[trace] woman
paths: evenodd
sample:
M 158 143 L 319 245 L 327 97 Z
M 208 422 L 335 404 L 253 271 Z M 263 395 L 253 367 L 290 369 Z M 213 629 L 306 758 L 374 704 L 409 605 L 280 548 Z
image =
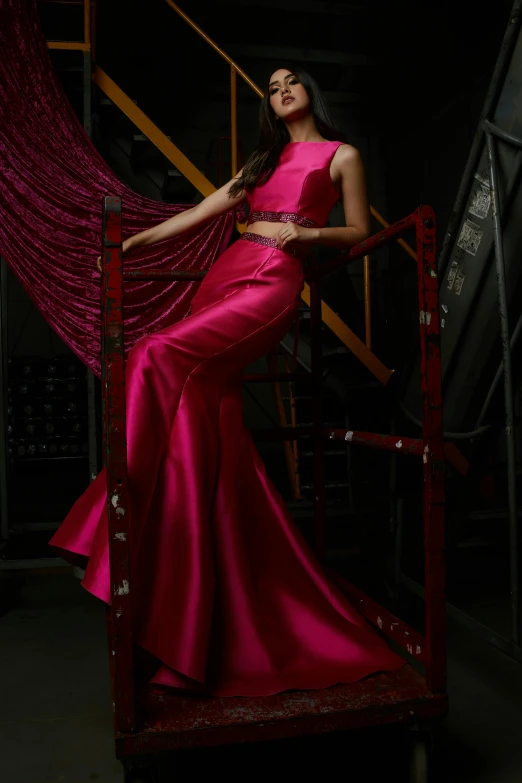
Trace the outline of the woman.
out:
M 289 689 L 321 688 L 396 667 L 403 663 L 369 627 L 322 572 L 269 479 L 242 420 L 241 379 L 244 367 L 267 352 L 285 335 L 297 315 L 303 283 L 302 257 L 314 242 L 348 249 L 369 235 L 369 217 L 363 167 L 357 150 L 339 139 L 330 122 L 316 83 L 302 70 L 282 68 L 273 73 L 261 109 L 260 144 L 240 173 L 198 205 L 124 242 L 124 252 L 178 235 L 248 201 L 250 207 L 249 230 L 216 261 L 192 300 L 190 316 L 138 342 L 130 352 L 126 368 L 128 465 L 130 494 L 133 627 L 135 642 L 152 656 L 158 667 L 152 683 L 224 696 L 268 695 Z M 83 585 L 109 604 L 110 600 L 105 476 L 103 471 L 76 503 L 51 544 L 89 558 Z M 342 196 L 347 227 L 324 228 L 331 206 Z

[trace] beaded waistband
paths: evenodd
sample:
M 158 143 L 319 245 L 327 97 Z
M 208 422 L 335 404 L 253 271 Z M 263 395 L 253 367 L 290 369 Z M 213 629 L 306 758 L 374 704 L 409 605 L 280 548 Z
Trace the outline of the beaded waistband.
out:
M 241 239 L 242 239 L 272 248 L 277 248 L 277 241 L 273 238 L 264 236 L 251 232 L 243 232 Z M 303 257 L 306 253 L 306 251 L 300 251 L 288 248 L 280 251 L 298 257 Z
M 293 222 L 303 227 L 312 228 L 318 224 L 313 220 L 296 213 L 272 212 L 252 212 L 249 217 L 248 222 L 249 225 L 255 222 L 265 221 L 270 222 Z

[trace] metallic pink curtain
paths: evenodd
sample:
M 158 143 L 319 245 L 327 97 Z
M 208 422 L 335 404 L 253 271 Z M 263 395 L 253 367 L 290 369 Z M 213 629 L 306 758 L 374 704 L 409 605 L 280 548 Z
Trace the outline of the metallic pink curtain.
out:
M 0 71 L 0 251 L 46 319 L 68 346 L 98 375 L 100 368 L 100 276 L 94 264 L 101 248 L 102 196 L 109 195 L 122 197 L 124 238 L 182 211 L 188 206 L 165 204 L 139 196 L 121 182 L 102 159 L 83 130 L 67 100 L 52 67 L 40 27 L 34 0 L 0 0 L 0 49 L 2 56 Z M 124 261 L 127 269 L 207 269 L 229 244 L 234 223 L 234 213 L 230 212 L 193 232 L 130 254 Z M 126 284 L 125 323 L 127 350 L 142 337 L 186 316 L 197 283 L 139 283 Z

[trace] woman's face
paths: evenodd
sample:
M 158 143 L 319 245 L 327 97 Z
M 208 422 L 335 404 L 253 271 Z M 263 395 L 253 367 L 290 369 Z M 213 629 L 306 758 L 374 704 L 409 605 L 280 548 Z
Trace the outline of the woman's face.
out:
M 290 71 L 286 69 L 281 69 L 274 72 L 270 78 L 269 83 L 269 96 L 270 104 L 276 116 L 284 120 L 292 121 L 301 117 L 309 111 L 310 103 L 308 95 L 305 89 L 296 76 Z

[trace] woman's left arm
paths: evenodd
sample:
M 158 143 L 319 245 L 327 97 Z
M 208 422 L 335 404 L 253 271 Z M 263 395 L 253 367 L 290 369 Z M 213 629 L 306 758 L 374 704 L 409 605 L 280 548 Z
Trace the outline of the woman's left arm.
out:
M 303 228 L 289 222 L 281 231 L 278 238 L 281 249 L 289 242 L 322 244 L 343 249 L 348 249 L 358 244 L 370 236 L 370 213 L 366 187 L 366 180 L 364 168 L 360 154 L 357 149 L 350 145 L 342 145 L 337 152 L 336 158 L 337 170 L 341 176 L 341 184 L 346 226 L 342 227 L 312 228 Z

